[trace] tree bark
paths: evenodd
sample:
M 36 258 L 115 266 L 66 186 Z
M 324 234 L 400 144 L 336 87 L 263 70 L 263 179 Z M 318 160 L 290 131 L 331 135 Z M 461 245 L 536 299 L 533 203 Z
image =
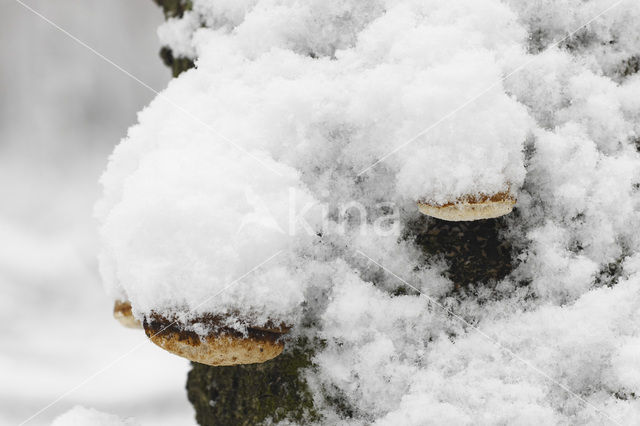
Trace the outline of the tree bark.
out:
M 194 67 L 194 63 L 192 59 L 178 56 L 177 58 L 168 46 L 163 46 L 160 51 L 160 56 L 164 64 L 171 69 L 173 77 L 177 77 L 181 73 L 189 69 Z M 166 19 L 173 18 L 179 18 L 183 16 L 184 12 L 191 9 L 192 5 L 191 0 L 154 0 L 154 2 L 162 8 Z
M 305 424 L 319 419 L 313 404 L 313 399 L 301 374 L 303 370 L 311 366 L 312 346 L 302 339 L 288 345 L 284 353 L 272 360 L 264 363 L 224 367 L 214 367 L 193 363 L 187 379 L 187 386 L 188 397 L 196 412 L 196 419 L 199 425 L 254 425 L 270 420 L 274 422 L 288 420 L 298 424 Z

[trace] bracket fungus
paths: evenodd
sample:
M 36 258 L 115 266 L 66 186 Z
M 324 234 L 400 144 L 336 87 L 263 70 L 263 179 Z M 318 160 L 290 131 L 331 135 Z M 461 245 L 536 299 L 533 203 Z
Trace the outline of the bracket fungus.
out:
M 160 347 L 174 354 L 198 363 L 214 366 L 225 366 L 260 363 L 270 360 L 281 354 L 284 348 L 282 338 L 291 328 L 283 324 L 279 326 L 268 324 L 262 327 L 247 327 L 244 333 L 226 325 L 228 317 L 211 316 L 201 317 L 190 322 L 189 326 L 184 327 L 179 322 L 157 314 L 153 314 L 143 323 L 145 332 L 151 341 Z M 203 335 L 194 331 L 195 328 L 210 330 Z
M 117 299 L 114 303 L 113 316 L 124 327 L 135 329 L 144 329 L 146 335 L 156 345 L 169 352 L 195 362 L 213 366 L 224 366 L 260 363 L 270 360 L 281 354 L 284 348 L 283 336 L 292 328 L 284 324 L 276 325 L 270 322 L 262 326 L 247 326 L 245 333 L 227 325 L 229 321 L 237 322 L 237 318 L 230 316 L 223 317 L 210 315 L 204 316 L 192 321 L 185 327 L 176 319 L 170 319 L 156 313 L 152 314 L 142 323 L 133 316 L 131 302 Z M 210 331 L 203 335 L 195 332 L 194 329 L 205 329 Z
M 477 196 L 468 196 L 462 197 L 454 201 L 443 204 L 438 204 L 426 202 L 418 202 L 418 206 L 421 213 L 439 219 L 449 221 L 470 221 L 495 218 L 506 215 L 512 211 L 517 200 L 508 192 L 501 192 L 493 195 L 489 195 L 481 194 Z

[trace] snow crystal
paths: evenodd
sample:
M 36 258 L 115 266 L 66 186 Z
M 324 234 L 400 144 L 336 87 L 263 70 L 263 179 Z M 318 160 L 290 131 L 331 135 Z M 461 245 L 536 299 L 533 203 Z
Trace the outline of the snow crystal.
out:
M 291 334 L 306 333 L 324 340 L 306 377 L 325 420 L 389 424 L 464 424 L 599 423 L 610 417 L 631 425 L 640 418 L 640 373 L 636 367 L 640 324 L 640 208 L 640 156 L 636 150 L 640 133 L 640 77 L 619 72 L 625 61 L 640 54 L 640 3 L 625 1 L 598 17 L 613 1 L 428 0 L 340 1 L 247 0 L 243 2 L 194 0 L 192 11 L 163 25 L 160 38 L 178 54 L 196 59 L 196 68 L 177 77 L 139 116 L 139 122 L 115 150 L 103 179 L 104 197 L 97 207 L 103 238 L 102 273 L 110 295 L 131 300 L 136 316 L 227 314 L 255 324 L 274 320 L 296 325 Z M 469 283 L 468 290 L 458 288 L 445 277 L 446 263 L 425 253 L 415 240 L 417 225 L 429 221 L 417 213 L 416 201 L 444 204 L 469 195 L 490 195 L 509 191 L 518 201 L 516 212 L 505 219 L 507 236 L 517 251 L 511 273 L 498 282 Z

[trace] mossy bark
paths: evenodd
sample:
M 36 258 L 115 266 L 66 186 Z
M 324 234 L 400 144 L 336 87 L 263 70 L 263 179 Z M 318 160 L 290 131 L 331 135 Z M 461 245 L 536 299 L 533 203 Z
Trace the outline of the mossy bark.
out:
M 190 58 L 180 57 L 174 57 L 172 50 L 169 47 L 163 46 L 160 51 L 160 56 L 164 64 L 171 69 L 172 75 L 174 77 L 176 77 L 183 72 L 194 67 L 194 62 Z
M 319 419 L 317 412 L 314 410 L 313 399 L 301 374 L 305 369 L 311 366 L 312 349 L 305 339 L 290 343 L 286 351 L 274 359 L 265 363 L 224 367 L 212 367 L 192 362 L 192 368 L 188 375 L 187 386 L 188 397 L 195 409 L 197 422 L 201 425 L 251 425 L 288 420 L 297 424 L 309 423 Z
M 162 8 L 166 18 L 182 17 L 185 11 L 192 9 L 192 0 L 154 0 L 154 2 Z
M 175 56 L 172 50 L 167 46 L 163 46 L 159 53 L 164 64 L 171 69 L 172 76 L 176 77 L 183 72 L 194 67 L 194 61 L 190 58 Z M 186 11 L 191 10 L 192 6 L 191 0 L 154 0 L 154 2 L 162 8 L 166 19 L 173 18 L 179 18 L 183 16 Z

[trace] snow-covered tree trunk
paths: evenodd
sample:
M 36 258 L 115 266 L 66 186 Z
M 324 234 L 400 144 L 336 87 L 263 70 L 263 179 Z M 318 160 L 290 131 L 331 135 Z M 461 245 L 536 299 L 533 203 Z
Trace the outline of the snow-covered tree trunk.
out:
M 104 179 L 105 197 L 98 206 L 104 237 L 103 274 L 111 295 L 130 300 L 136 317 L 154 342 L 171 352 L 218 367 L 194 363 L 186 384 L 200 424 L 254 424 L 272 420 L 372 423 L 427 423 L 425 415 L 462 424 L 508 424 L 535 417 L 539 423 L 592 423 L 598 414 L 574 405 L 586 398 L 618 416 L 629 415 L 640 381 L 625 373 L 632 364 L 635 343 L 628 341 L 634 328 L 627 325 L 640 277 L 637 203 L 640 162 L 637 152 L 640 81 L 628 77 L 637 72 L 640 44 L 633 17 L 640 16 L 638 5 L 579 31 L 573 31 L 605 8 L 575 0 L 576 22 L 552 19 L 565 12 L 560 2 L 515 0 L 370 2 L 366 1 L 232 2 L 157 0 L 168 20 L 159 30 L 163 59 L 176 77 L 198 61 L 198 69 L 182 75 L 142 115 L 126 141 L 117 148 Z M 233 351 L 220 351 L 222 341 L 256 343 L 257 337 L 278 334 L 270 349 L 285 351 L 242 366 Z M 325 220 L 297 233 L 297 216 L 289 217 L 289 236 L 277 222 L 307 203 L 324 208 Z M 388 198 L 396 208 L 401 225 L 395 233 L 380 232 L 367 213 Z M 427 144 L 412 144 L 385 163 L 390 142 L 424 134 L 427 123 L 435 123 Z M 362 226 L 345 231 L 352 218 L 340 208 L 357 203 Z M 207 347 L 226 353 L 224 362 L 207 358 Z M 458 112 L 441 128 L 436 127 L 445 111 Z M 190 121 L 185 125 L 169 98 Z
M 310 342 L 306 339 L 300 339 L 292 345 L 288 345 L 283 354 L 266 363 L 217 367 L 193 363 L 186 384 L 189 399 L 195 409 L 197 422 L 202 425 L 245 425 L 256 424 L 269 419 L 276 421 L 289 420 L 297 422 L 317 419 L 312 396 L 302 375 L 305 369 L 311 367 L 311 359 L 315 345 L 322 345 L 322 341 Z M 498 281 L 513 270 L 512 256 L 515 249 L 503 234 L 507 227 L 507 222 L 504 218 L 467 222 L 450 222 L 422 216 L 414 225 L 407 238 L 414 237 L 428 258 L 444 258 L 449 266 L 446 274 L 454 283 L 456 292 L 465 292 L 465 285 L 490 280 Z M 175 77 L 194 66 L 193 60 L 174 54 L 168 46 L 163 46 L 159 55 Z M 190 0 L 153 0 L 162 7 L 167 18 L 179 18 L 192 7 Z M 351 410 L 346 401 L 333 397 L 328 401 L 339 412 L 347 418 L 351 416 Z M 399 287 L 401 294 L 407 290 L 403 287 Z

